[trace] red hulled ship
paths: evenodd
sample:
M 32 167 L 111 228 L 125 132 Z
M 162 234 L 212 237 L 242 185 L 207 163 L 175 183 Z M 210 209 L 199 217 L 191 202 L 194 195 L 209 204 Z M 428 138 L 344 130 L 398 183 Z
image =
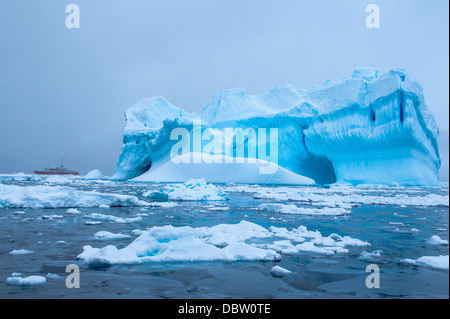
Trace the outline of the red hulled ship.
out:
M 35 174 L 40 175 L 80 175 L 78 172 L 69 170 L 62 165 L 59 166 L 61 167 L 53 168 L 46 168 L 42 171 L 34 171 Z

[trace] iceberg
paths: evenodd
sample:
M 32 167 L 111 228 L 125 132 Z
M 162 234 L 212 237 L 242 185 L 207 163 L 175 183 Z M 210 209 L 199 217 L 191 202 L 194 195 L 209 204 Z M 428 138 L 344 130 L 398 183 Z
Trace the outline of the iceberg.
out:
M 122 152 L 118 161 L 114 179 L 132 179 L 137 177 L 141 181 L 163 181 L 184 182 L 191 178 L 205 178 L 209 182 L 253 183 L 257 181 L 261 184 L 304 184 L 315 183 L 421 185 L 438 186 L 441 161 L 437 141 L 439 129 L 433 116 L 426 105 L 421 85 L 401 68 L 382 74 L 372 68 L 359 68 L 354 71 L 352 76 L 326 82 L 307 90 L 299 90 L 290 85 L 277 87 L 258 95 L 249 95 L 242 88 L 219 91 L 204 106 L 202 115 L 188 113 L 159 97 L 144 100 L 127 109 Z M 254 166 L 255 159 L 268 162 L 275 168 L 271 174 L 265 176 Z M 177 156 L 192 158 L 191 162 L 180 160 Z M 199 151 L 203 161 L 196 161 L 195 157 Z M 227 156 L 235 158 L 233 163 L 226 162 Z M 227 129 L 233 129 L 232 135 L 227 135 Z M 270 143 L 264 139 L 270 135 Z M 216 141 L 217 136 L 226 138 Z M 174 148 L 182 153 L 173 152 Z M 197 128 L 199 121 L 202 128 Z M 243 157 L 247 162 L 238 159 Z

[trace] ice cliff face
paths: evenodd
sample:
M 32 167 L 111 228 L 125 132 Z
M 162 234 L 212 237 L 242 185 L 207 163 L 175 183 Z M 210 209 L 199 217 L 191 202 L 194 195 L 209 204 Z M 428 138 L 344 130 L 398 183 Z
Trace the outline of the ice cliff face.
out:
M 203 108 L 204 114 L 200 116 L 188 113 L 172 105 L 161 97 L 144 100 L 133 106 L 126 113 L 127 125 L 125 130 L 123 151 L 117 165 L 116 178 L 125 179 L 133 178 L 155 169 L 169 161 L 170 148 L 178 141 L 169 140 L 173 128 L 183 127 L 189 131 L 193 129 L 193 119 L 200 119 L 204 129 L 208 127 L 219 131 L 229 127 L 250 128 L 278 128 L 278 165 L 300 175 L 313 179 L 318 183 L 396 183 L 406 185 L 437 185 L 440 162 L 439 152 L 437 144 L 438 128 L 433 116 L 425 104 L 421 85 L 402 70 L 393 70 L 380 76 L 376 70 L 366 68 L 354 70 L 353 76 L 323 83 L 308 90 L 299 90 L 289 85 L 275 88 L 260 95 L 247 95 L 244 89 L 220 90 Z M 248 147 L 249 138 L 241 145 L 225 143 L 224 148 Z

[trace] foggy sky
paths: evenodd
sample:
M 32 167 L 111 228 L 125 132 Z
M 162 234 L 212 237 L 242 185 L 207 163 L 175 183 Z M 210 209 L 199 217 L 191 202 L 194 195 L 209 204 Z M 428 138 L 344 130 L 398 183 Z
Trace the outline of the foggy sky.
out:
M 62 163 L 83 173 L 98 168 L 107 174 L 113 174 L 121 150 L 125 111 L 132 104 L 150 96 L 164 96 L 172 103 L 189 111 L 201 112 L 201 107 L 220 89 L 246 87 L 249 94 L 257 94 L 279 85 L 291 84 L 300 89 L 307 89 L 324 81 L 351 75 L 354 68 L 368 65 L 384 72 L 394 68 L 403 68 L 423 85 L 426 102 L 434 114 L 443 134 L 441 152 L 448 161 L 449 97 L 449 83 L 448 0 L 339 1 L 263 0 L 69 0 L 1 0 L 0 6 L 0 173 L 27 172 Z M 377 3 L 381 10 L 381 29 L 367 29 L 365 7 L 371 3 Z M 67 29 L 65 7 L 71 3 L 79 4 L 81 16 L 81 29 Z M 443 170 L 448 179 L 448 162 Z

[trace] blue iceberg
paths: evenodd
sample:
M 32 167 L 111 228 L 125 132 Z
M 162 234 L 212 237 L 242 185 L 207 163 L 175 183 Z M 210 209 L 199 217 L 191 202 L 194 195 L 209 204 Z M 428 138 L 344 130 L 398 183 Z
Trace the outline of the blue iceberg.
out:
M 215 159 L 219 154 L 249 160 L 259 155 L 276 152 L 276 160 L 263 158 L 275 167 L 289 172 L 289 182 L 286 182 L 286 173 L 266 177 L 269 184 L 283 184 L 295 182 L 309 184 L 313 182 L 320 184 L 340 183 L 361 184 L 436 185 L 439 181 L 438 174 L 441 163 L 437 141 L 439 130 L 434 118 L 425 103 L 421 85 L 403 70 L 398 69 L 382 74 L 371 68 L 355 69 L 352 76 L 326 82 L 307 90 L 299 90 L 290 85 L 277 87 L 258 95 L 248 95 L 244 89 L 233 89 L 220 91 L 204 106 L 202 115 L 189 113 L 171 104 L 161 96 L 144 100 L 130 107 L 127 111 L 122 153 L 118 161 L 115 179 L 130 179 L 138 177 L 140 181 L 152 180 L 145 177 L 167 176 L 166 172 L 158 174 L 158 169 L 167 169 L 167 164 L 173 157 L 171 151 L 181 140 L 172 138 L 173 131 L 180 128 L 195 138 L 209 130 L 208 136 L 223 132 L 228 128 L 238 128 L 245 133 L 242 139 L 237 134 L 213 149 L 213 154 L 205 150 L 211 141 L 202 139 L 199 145 L 182 145 L 182 153 L 206 152 Z M 198 165 L 205 165 L 200 170 L 205 176 L 189 176 L 189 165 L 183 167 L 183 179 L 203 177 L 208 182 L 224 182 L 218 175 L 218 163 L 192 163 L 199 172 Z M 245 183 L 249 180 L 264 183 L 265 179 L 252 177 L 258 170 L 245 169 L 251 165 L 239 165 L 227 169 L 235 174 L 229 174 L 229 182 Z M 277 128 L 277 150 L 272 149 L 264 139 L 258 139 L 266 129 Z M 200 131 L 196 133 L 196 124 L 201 121 Z M 250 150 L 252 146 L 259 150 L 255 153 Z

